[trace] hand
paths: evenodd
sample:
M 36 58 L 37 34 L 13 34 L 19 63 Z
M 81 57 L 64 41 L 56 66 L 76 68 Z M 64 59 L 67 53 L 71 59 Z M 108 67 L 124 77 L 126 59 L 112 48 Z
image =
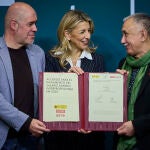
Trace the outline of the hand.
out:
M 116 69 L 116 72 L 122 74 L 122 75 L 127 74 L 128 76 L 129 72 L 126 70 L 120 69 Z
M 87 131 L 83 129 L 79 129 L 78 132 L 85 134 L 91 133 L 93 131 Z
M 118 134 L 120 135 L 133 136 L 135 132 L 134 129 L 132 122 L 133 121 L 130 121 L 126 122 L 117 129 Z
M 84 73 L 84 72 L 80 67 L 75 66 L 71 67 L 68 71 L 69 72 L 73 72 L 77 74 L 78 75 L 80 75 Z
M 51 130 L 47 129 L 46 128 L 46 127 L 43 122 L 40 121 L 36 119 L 32 119 L 31 124 L 30 122 L 29 130 L 32 134 L 34 136 L 38 137 L 45 132 L 49 132 Z

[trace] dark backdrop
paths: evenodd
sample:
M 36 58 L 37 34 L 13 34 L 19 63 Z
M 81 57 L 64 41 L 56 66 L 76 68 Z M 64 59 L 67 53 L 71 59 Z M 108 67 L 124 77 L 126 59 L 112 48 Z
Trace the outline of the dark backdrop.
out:
M 105 64 L 106 71 L 111 71 L 109 72 L 115 71 L 116 68 L 120 59 L 125 56 L 125 51 L 124 47 L 120 44 L 121 35 L 121 31 L 122 21 L 124 17 L 130 14 L 130 0 L 112 0 L 114 1 L 106 0 L 59 0 L 61 1 L 53 0 L 15 0 L 20 1 L 26 2 L 33 6 L 37 12 L 38 16 L 38 21 L 37 25 L 38 29 L 35 42 L 39 45 L 46 51 L 52 48 L 57 42 L 56 33 L 59 22 L 64 13 L 69 10 L 71 5 L 75 5 L 75 8 L 86 12 L 93 20 L 95 24 L 95 31 L 92 36 L 92 40 L 96 46 L 98 46 L 97 52 L 102 54 L 104 56 Z M 150 9 L 149 8 L 150 4 L 150 0 L 135 0 L 135 12 L 143 12 L 150 13 Z M 4 15 L 8 7 L 0 6 L 0 35 L 3 35 L 3 23 Z
M 102 54 L 104 56 L 105 64 L 106 71 L 113 72 L 116 68 L 120 59 L 126 55 L 124 47 L 120 44 L 121 36 L 121 31 L 122 21 L 124 17 L 130 14 L 130 0 L 20 0 L 21 1 L 26 2 L 33 6 L 37 12 L 38 16 L 38 24 L 37 22 L 38 31 L 36 37 L 35 43 L 39 45 L 43 48 L 45 52 L 52 48 L 57 42 L 56 33 L 59 22 L 64 13 L 69 10 L 71 5 L 75 5 L 75 8 L 86 12 L 93 20 L 95 24 L 95 31 L 92 37 L 93 42 L 98 46 L 97 52 Z M 135 0 L 135 12 L 141 12 L 150 13 L 150 0 Z M 0 36 L 4 35 L 3 34 L 4 28 L 3 26 L 4 22 L 4 16 L 6 11 L 8 7 L 4 7 L 0 6 Z M 107 150 L 111 150 L 112 142 L 112 133 L 108 131 L 107 136 L 107 140 L 106 142 Z

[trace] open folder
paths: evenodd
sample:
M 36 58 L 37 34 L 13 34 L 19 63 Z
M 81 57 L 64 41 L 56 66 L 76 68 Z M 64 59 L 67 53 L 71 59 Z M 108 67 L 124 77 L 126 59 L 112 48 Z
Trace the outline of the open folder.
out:
M 80 75 L 73 73 L 66 73 L 58 72 L 60 73 L 48 72 L 41 72 L 39 76 L 39 116 L 40 120 L 44 122 L 47 127 L 52 130 L 64 130 L 69 131 L 81 129 L 96 131 L 113 131 L 117 129 L 123 122 L 127 121 L 127 76 L 116 73 L 89 73 L 85 72 L 84 74 Z

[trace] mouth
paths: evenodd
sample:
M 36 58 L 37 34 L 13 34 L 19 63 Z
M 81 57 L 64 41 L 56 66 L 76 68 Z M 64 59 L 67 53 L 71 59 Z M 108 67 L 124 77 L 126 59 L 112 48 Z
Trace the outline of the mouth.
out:
M 29 35 L 28 37 L 33 40 L 35 39 L 35 35 Z
M 126 43 L 124 43 L 123 46 L 127 49 L 129 49 L 129 45 Z
M 31 37 L 35 37 L 35 35 L 28 35 Z
M 128 44 L 126 43 L 122 44 L 126 47 Z
M 81 41 L 84 45 L 88 45 L 89 41 L 87 40 L 83 40 L 85 41 Z
M 34 32 L 30 32 L 29 31 L 28 36 L 34 38 L 35 37 L 35 33 Z

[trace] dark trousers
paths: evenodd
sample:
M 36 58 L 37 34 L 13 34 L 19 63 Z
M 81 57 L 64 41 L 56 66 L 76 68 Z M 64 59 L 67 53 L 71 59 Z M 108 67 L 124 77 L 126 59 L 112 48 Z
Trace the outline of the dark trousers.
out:
M 2 149 L 0 150 L 40 150 L 39 147 L 39 143 L 40 139 L 32 136 L 33 135 L 27 135 L 25 136 L 20 137 L 16 138 L 8 138 L 5 143 Z
M 76 131 L 53 131 L 46 134 L 44 135 L 45 145 L 45 150 L 79 150 L 105 150 L 105 136 L 103 132 L 94 132 L 94 131 L 88 134 L 79 133 Z

